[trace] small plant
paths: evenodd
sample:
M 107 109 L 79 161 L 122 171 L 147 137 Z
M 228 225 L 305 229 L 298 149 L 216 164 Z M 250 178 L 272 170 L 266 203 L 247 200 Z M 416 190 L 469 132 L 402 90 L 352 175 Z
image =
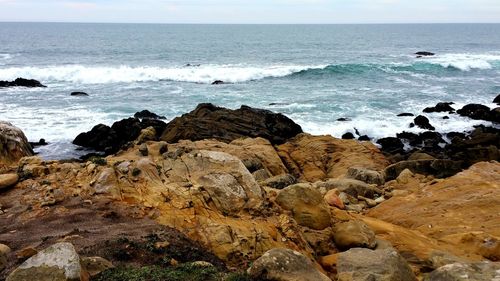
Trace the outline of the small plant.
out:
M 91 161 L 93 164 L 101 166 L 106 166 L 107 164 L 107 163 L 106 159 L 103 158 L 98 156 L 94 156 L 90 158 L 89 161 Z

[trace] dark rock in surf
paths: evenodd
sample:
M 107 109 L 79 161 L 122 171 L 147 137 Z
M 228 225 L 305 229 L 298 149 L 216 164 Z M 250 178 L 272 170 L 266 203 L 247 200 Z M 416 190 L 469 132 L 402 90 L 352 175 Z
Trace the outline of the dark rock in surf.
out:
M 381 138 L 376 142 L 382 146 L 382 151 L 389 153 L 396 153 L 402 151 L 404 147 L 404 145 L 400 139 L 395 137 L 388 137 L 384 138 Z
M 195 110 L 176 118 L 166 125 L 167 127 L 160 139 L 169 143 L 174 143 L 184 139 L 193 141 L 207 139 L 216 139 L 221 141 L 228 142 L 243 137 L 261 137 L 267 139 L 273 144 L 281 144 L 300 133 L 303 133 L 301 127 L 283 114 L 275 113 L 268 110 L 258 109 L 243 105 L 240 109 L 234 110 L 218 107 L 212 104 L 204 103 L 197 106 Z
M 461 116 L 465 116 L 471 118 L 471 119 L 480 120 L 493 121 L 491 113 L 490 108 L 484 105 L 478 104 L 467 104 L 461 109 L 457 110 L 457 113 L 461 115 Z
M 430 123 L 428 118 L 424 116 L 420 115 L 414 119 L 414 124 L 420 128 L 428 130 L 435 130 L 435 126 L 434 128 Z
M 455 103 L 451 102 L 441 102 L 436 105 L 437 106 L 432 107 L 428 107 L 423 110 L 424 113 L 443 112 L 454 112 L 455 110 L 451 105 Z
M 87 93 L 83 92 L 73 92 L 69 95 L 74 96 L 89 96 Z
M 451 118 L 448 116 L 443 116 L 442 119 L 447 120 Z
M 141 130 L 151 126 L 154 127 L 157 133 L 156 137 L 158 138 L 166 127 L 166 123 L 159 120 L 151 119 L 145 119 L 141 121 L 137 118 L 127 118 L 114 123 L 111 127 L 101 124 L 94 126 L 91 131 L 79 134 L 74 140 L 73 144 L 93 149 L 98 151 L 102 151 L 107 155 L 116 153 L 126 144 L 137 139 L 140 134 Z
M 500 95 L 499 93 L 493 101 L 493 103 L 495 103 L 499 105 L 500 105 Z
M 352 121 L 350 120 L 352 119 L 347 118 L 338 118 L 337 121 L 342 122 Z
M 45 139 L 41 138 L 38 142 L 29 142 L 30 144 L 33 148 L 35 147 L 48 145 L 48 144 Z
M 225 82 L 221 80 L 216 80 L 210 84 L 214 85 L 218 85 L 225 84 Z
M 136 112 L 134 115 L 135 118 L 144 119 L 166 119 L 166 117 L 164 116 L 160 116 L 154 113 L 149 111 L 150 110 L 143 110 L 139 112 Z
M 399 117 L 411 117 L 415 115 L 411 113 L 402 113 L 397 115 Z
M 13 81 L 0 81 L 0 87 L 31 87 L 29 88 L 38 87 L 47 87 L 39 82 L 39 81 L 32 79 L 30 79 L 18 78 Z
M 273 103 L 269 103 L 269 106 L 278 106 L 289 105 L 289 103 L 275 102 Z
M 436 54 L 431 52 L 425 51 L 418 51 L 420 52 L 416 52 L 415 55 L 423 57 L 424 56 L 433 56 Z
M 348 132 L 344 134 L 340 137 L 343 139 L 355 139 L 355 136 L 350 132 Z
M 371 138 L 367 135 L 363 135 L 359 137 L 358 140 L 361 141 L 371 141 Z

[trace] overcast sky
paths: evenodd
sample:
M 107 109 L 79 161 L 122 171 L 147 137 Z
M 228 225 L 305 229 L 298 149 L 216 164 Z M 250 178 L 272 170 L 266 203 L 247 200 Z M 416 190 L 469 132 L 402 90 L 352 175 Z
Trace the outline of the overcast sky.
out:
M 68 22 L 120 22 L 143 23 L 403 23 L 492 22 L 500 23 L 500 0 L 0 0 L 0 21 L 45 21 Z

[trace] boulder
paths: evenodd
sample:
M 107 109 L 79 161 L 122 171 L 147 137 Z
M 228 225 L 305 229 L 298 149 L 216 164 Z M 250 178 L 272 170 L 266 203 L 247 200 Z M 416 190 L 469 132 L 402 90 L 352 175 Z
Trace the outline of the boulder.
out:
M 266 110 L 253 108 L 242 105 L 240 109 L 234 110 L 218 107 L 211 104 L 199 104 L 195 110 L 174 119 L 167 126 L 161 138 L 161 140 L 173 143 L 183 140 L 192 140 L 215 139 L 226 142 L 230 142 L 236 139 L 244 137 L 261 137 L 267 139 L 273 144 L 281 144 L 293 137 L 302 132 L 301 127 L 290 119 L 284 115 Z
M 433 56 L 436 54 L 431 52 L 425 51 L 418 51 L 420 52 L 416 52 L 415 55 L 420 56 Z
M 294 218 L 298 224 L 304 226 L 317 230 L 322 230 L 332 225 L 328 207 L 325 202 L 321 193 L 308 184 L 296 184 L 287 187 L 279 192 L 278 196 L 276 198 L 276 203 L 282 207 L 283 209 L 291 211 Z
M 350 221 L 342 223 L 336 224 L 334 228 L 334 238 L 335 244 L 339 249 L 343 250 L 347 250 L 353 248 L 367 248 L 374 249 L 377 244 L 374 231 L 370 229 L 368 225 L 362 221 Z
M 18 181 L 19 180 L 19 176 L 16 174 L 0 174 L 0 191 L 8 188 L 15 185 Z
M 39 81 L 32 79 L 31 79 L 18 78 L 13 81 L 0 81 L 0 88 L 3 87 L 46 87 L 46 86 L 41 84 Z
M 384 185 L 385 181 L 384 177 L 380 172 L 364 168 L 358 167 L 352 167 L 348 169 L 346 177 L 349 178 L 359 180 L 369 184 Z
M 408 169 L 412 172 L 424 175 L 432 175 L 438 178 L 444 178 L 452 176 L 463 170 L 462 169 L 462 161 L 457 161 L 442 159 L 431 159 L 429 160 L 413 160 L 401 161 L 397 163 L 393 164 L 389 166 L 385 169 L 385 180 L 388 181 L 396 179 L 403 170 Z
M 361 196 L 369 198 L 374 198 L 376 193 L 380 195 L 381 191 L 373 187 L 362 181 L 351 179 L 346 178 L 344 179 L 331 179 L 323 183 L 320 182 L 316 184 L 320 190 L 325 192 L 332 189 L 336 189 L 340 192 L 346 193 L 355 198 Z
M 150 110 L 141 110 L 143 111 L 137 112 L 134 115 L 135 118 L 142 119 L 166 119 L 166 117 L 164 116 L 160 116 L 154 113 L 149 111 Z
M 94 126 L 91 131 L 79 134 L 73 141 L 73 144 L 105 152 L 107 154 L 112 154 L 117 152 L 127 143 L 136 140 L 140 135 L 142 130 L 152 126 L 157 134 L 156 137 L 157 139 L 166 126 L 166 124 L 160 120 L 148 119 L 139 120 L 138 118 L 127 118 L 114 123 L 111 127 L 101 124 Z
M 417 127 L 428 130 L 435 130 L 435 126 L 434 128 L 430 123 L 428 118 L 424 116 L 420 115 L 414 119 L 414 123 Z
M 282 189 L 286 187 L 296 183 L 297 181 L 295 177 L 289 174 L 284 174 L 280 175 L 269 178 L 262 182 L 260 184 L 264 186 L 268 186 L 275 189 Z
M 25 281 L 32 280 L 35 275 L 37 280 L 42 281 L 65 281 L 88 280 L 86 273 L 82 268 L 80 262 L 80 258 L 76 252 L 74 247 L 71 243 L 63 242 L 52 245 L 27 260 L 17 268 L 7 277 L 6 281 Z
M 423 110 L 424 113 L 443 112 L 454 112 L 455 110 L 451 105 L 455 103 L 451 102 L 441 102 L 436 105 L 437 106 L 432 107 L 428 107 Z
M 490 108 L 484 105 L 478 104 L 467 104 L 461 109 L 457 110 L 457 113 L 461 115 L 461 116 L 465 116 L 471 118 L 471 119 L 480 120 L 493 121 L 491 120 L 492 118 Z
M 311 182 L 344 176 L 349 168 L 354 166 L 364 168 L 375 170 L 381 170 L 388 165 L 388 161 L 375 145 L 370 142 L 359 142 L 355 140 L 343 140 L 327 136 L 313 136 L 306 134 L 301 134 L 286 143 L 277 147 L 278 153 L 291 174 L 299 179 Z
M 499 105 L 500 105 L 500 94 L 498 94 L 493 101 L 493 103 L 495 103 Z
M 73 92 L 69 95 L 74 96 L 89 96 L 87 93 L 78 91 L 77 92 Z
M 268 251 L 254 262 L 248 270 L 248 274 L 257 280 L 295 281 L 330 281 L 331 279 L 316 269 L 314 264 L 306 257 L 300 253 L 289 249 L 277 248 Z
M 377 250 L 373 250 L 362 248 L 354 248 L 338 254 L 337 266 L 338 280 L 343 281 L 381 280 L 386 281 L 416 281 L 417 279 L 406 261 L 392 248 Z
M 0 167 L 3 165 L 10 165 L 15 163 L 23 157 L 35 155 L 25 135 L 21 130 L 10 123 L 2 121 L 0 121 Z
M 377 144 L 381 144 L 383 152 L 394 153 L 403 150 L 404 146 L 404 145 L 400 139 L 395 137 L 385 137 L 387 138 L 382 138 L 377 140 Z
M 11 251 L 11 250 L 7 245 L 1 244 L 0 245 L 0 272 L 1 272 L 7 267 L 8 263 L 8 255 Z
M 482 262 L 477 263 L 456 263 L 445 265 L 437 269 L 424 278 L 424 281 L 467 281 L 471 280 L 476 281 L 488 281 L 499 280 L 500 276 L 500 263 Z

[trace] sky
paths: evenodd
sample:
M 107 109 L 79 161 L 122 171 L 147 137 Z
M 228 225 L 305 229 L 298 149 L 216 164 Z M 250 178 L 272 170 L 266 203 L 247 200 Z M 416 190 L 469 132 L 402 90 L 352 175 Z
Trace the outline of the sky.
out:
M 0 0 L 0 21 L 83 22 L 149 23 L 256 23 L 260 24 L 301 23 L 317 24 L 332 23 L 500 23 L 500 0 L 60 0 Z

